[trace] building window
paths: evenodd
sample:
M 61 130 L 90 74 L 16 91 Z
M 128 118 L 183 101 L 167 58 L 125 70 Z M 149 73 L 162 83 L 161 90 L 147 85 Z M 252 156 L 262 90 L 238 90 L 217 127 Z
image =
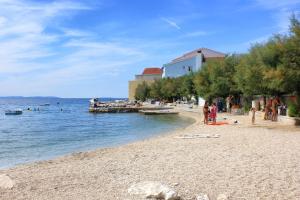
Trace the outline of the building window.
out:
M 188 69 L 189 72 L 193 71 L 192 70 L 191 66 L 189 66 Z

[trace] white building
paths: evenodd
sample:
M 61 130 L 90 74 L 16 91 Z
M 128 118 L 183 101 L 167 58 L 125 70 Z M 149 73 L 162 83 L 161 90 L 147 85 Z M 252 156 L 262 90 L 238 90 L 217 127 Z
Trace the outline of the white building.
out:
M 195 72 L 199 70 L 206 61 L 210 59 L 223 59 L 225 58 L 225 54 L 206 48 L 200 48 L 193 51 L 187 53 L 173 60 L 169 63 L 163 65 L 163 72 L 162 76 L 163 78 L 172 77 L 177 77 L 185 75 L 191 72 Z

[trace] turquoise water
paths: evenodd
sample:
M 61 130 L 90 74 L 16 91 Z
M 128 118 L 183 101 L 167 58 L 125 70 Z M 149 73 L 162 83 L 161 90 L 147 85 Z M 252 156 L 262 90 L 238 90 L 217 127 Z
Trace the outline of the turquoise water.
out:
M 24 163 L 52 158 L 74 152 L 89 150 L 101 147 L 109 147 L 128 143 L 134 141 L 144 139 L 164 132 L 173 130 L 177 128 L 186 126 L 193 122 L 189 119 L 181 118 L 177 116 L 147 116 L 136 113 L 116 114 L 93 114 L 88 112 L 88 99 L 73 99 L 51 98 L 0 98 L 0 168 L 5 168 Z M 7 109 L 14 109 L 19 108 L 24 109 L 23 114 L 16 116 L 8 116 L 3 113 Z M 35 109 L 40 111 L 27 111 L 26 108 Z M 48 102 L 51 106 L 39 106 Z

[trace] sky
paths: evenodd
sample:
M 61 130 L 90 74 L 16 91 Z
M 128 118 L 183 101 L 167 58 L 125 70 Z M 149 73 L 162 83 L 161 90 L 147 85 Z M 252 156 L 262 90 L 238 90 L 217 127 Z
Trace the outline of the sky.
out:
M 47 96 L 70 97 L 128 97 L 128 81 L 134 79 L 134 75 L 142 73 L 144 67 L 160 67 L 174 58 L 194 49 L 204 47 L 226 53 L 245 53 L 255 42 L 263 42 L 276 33 L 287 33 L 289 26 L 289 19 L 292 13 L 300 15 L 300 0 L 212 0 L 208 1 L 200 0 L 153 0 L 149 1 L 133 0 L 88 0 L 84 1 L 16 0 L 0 0 L 0 96 Z

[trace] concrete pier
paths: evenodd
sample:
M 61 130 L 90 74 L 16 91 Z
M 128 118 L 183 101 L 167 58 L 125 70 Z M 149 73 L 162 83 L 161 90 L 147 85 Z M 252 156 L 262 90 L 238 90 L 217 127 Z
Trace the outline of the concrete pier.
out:
M 94 113 L 137 113 L 141 110 L 149 110 L 147 111 L 154 110 L 166 110 L 173 109 L 173 107 L 146 107 L 143 106 L 139 107 L 91 107 L 89 108 L 89 112 Z

